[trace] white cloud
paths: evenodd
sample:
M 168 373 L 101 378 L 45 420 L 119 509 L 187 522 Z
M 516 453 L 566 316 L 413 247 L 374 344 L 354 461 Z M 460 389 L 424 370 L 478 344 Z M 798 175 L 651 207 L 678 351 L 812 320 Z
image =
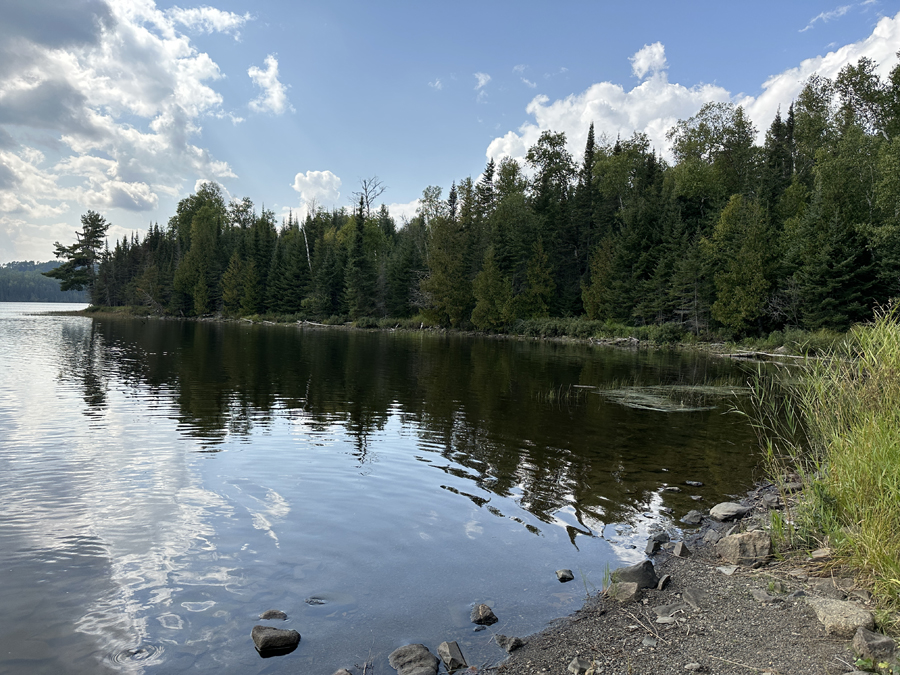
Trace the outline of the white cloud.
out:
M 229 165 L 212 157 L 208 150 L 195 144 L 204 117 L 232 117 L 223 107 L 223 97 L 211 86 L 223 76 L 217 64 L 207 54 L 200 52 L 177 27 L 234 33 L 248 18 L 205 7 L 194 10 L 159 10 L 152 0 L 89 0 L 95 20 L 67 31 L 47 24 L 39 2 L 16 19 L 23 27 L 10 38 L 0 40 L 0 150 L 0 210 L 16 215 L 2 224 L 17 250 L 25 239 L 16 221 L 24 219 L 37 231 L 72 208 L 150 210 L 158 207 L 160 195 L 178 195 L 185 182 L 199 175 L 220 179 L 235 176 Z M 44 161 L 41 147 L 53 160 Z
M 477 81 L 475 88 L 475 90 L 479 90 L 484 88 L 491 80 L 491 76 L 485 73 L 481 72 L 477 72 L 473 74 Z
M 270 54 L 265 58 L 266 71 L 254 66 L 248 70 L 248 74 L 255 84 L 262 89 L 260 96 L 249 103 L 250 108 L 256 112 L 270 112 L 278 115 L 283 114 L 286 110 L 295 111 L 287 99 L 287 87 L 278 80 L 278 62 L 274 55 Z
M 798 32 L 805 32 L 813 27 L 816 22 L 821 21 L 825 23 L 845 15 L 852 7 L 852 5 L 843 5 L 829 11 L 821 13 L 809 21 L 806 27 L 805 27 Z
M 305 173 L 297 173 L 291 187 L 299 193 L 304 202 L 316 201 L 322 203 L 336 203 L 340 197 L 341 179 L 329 170 L 323 171 L 314 171 L 310 170 Z
M 443 86 L 443 85 L 440 79 L 439 78 L 434 81 L 428 83 L 430 87 L 431 87 L 437 90 L 442 90 Z
M 396 222 L 399 224 L 407 222 L 416 216 L 421 203 L 419 198 L 407 203 L 392 203 L 388 205 L 389 212 Z
M 209 34 L 215 32 L 227 33 L 233 35 L 236 40 L 240 39 L 239 28 L 252 19 L 249 13 L 241 15 L 207 6 L 185 9 L 176 6 L 166 10 L 165 14 L 174 22 L 182 25 L 191 30 Z
M 519 64 L 513 67 L 513 72 L 518 74 L 520 75 L 524 73 L 527 68 L 528 67 L 524 64 Z
M 544 95 L 536 96 L 525 109 L 532 119 L 516 129 L 494 139 L 489 145 L 485 155 L 498 161 L 506 155 L 523 161 L 528 148 L 535 144 L 543 131 L 565 132 L 570 152 L 579 157 L 583 149 L 589 124 L 593 121 L 597 135 L 630 137 L 635 130 L 646 133 L 656 150 L 669 158 L 670 145 L 665 136 L 667 131 L 679 120 L 693 116 L 705 102 L 732 102 L 743 106 L 757 127 L 761 139 L 780 106 L 783 111 L 800 92 L 806 80 L 814 73 L 833 79 L 846 64 L 854 64 L 864 55 L 878 63 L 880 76 L 885 77 L 898 61 L 896 53 L 900 48 L 900 13 L 893 17 L 882 17 L 869 37 L 818 57 L 805 60 L 798 66 L 771 77 L 762 86 L 763 92 L 758 96 L 739 96 L 718 85 L 702 84 L 690 88 L 668 81 L 664 48 L 659 42 L 642 48 L 630 59 L 636 76 L 646 78 L 630 90 L 610 82 L 595 83 L 580 93 L 552 101 Z
M 667 68 L 664 46 L 660 42 L 656 42 L 650 45 L 646 45 L 642 48 L 630 58 L 634 75 L 640 79 L 644 79 L 646 73 L 655 74 L 664 70 Z
M 523 77 L 520 80 L 530 88 L 535 88 L 537 87 L 536 83 L 529 80 Z

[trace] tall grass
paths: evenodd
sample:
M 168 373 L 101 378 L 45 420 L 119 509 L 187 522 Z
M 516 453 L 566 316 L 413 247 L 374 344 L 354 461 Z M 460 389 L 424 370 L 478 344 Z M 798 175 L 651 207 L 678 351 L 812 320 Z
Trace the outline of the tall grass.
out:
M 890 607 L 900 607 L 900 324 L 897 310 L 881 311 L 871 323 L 854 327 L 843 342 L 814 361 L 808 361 L 798 376 L 796 371 L 785 371 L 773 382 L 756 384 L 755 400 L 757 427 L 768 432 L 765 441 L 771 471 L 779 476 L 789 463 L 800 473 L 804 484 L 803 498 L 796 514 L 794 535 L 826 540 L 841 560 L 871 576 L 876 596 Z

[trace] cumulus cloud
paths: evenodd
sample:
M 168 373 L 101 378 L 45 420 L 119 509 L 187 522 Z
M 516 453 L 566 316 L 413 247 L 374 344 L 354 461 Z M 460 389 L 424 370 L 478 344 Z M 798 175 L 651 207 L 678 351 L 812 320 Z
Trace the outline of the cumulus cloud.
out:
M 173 21 L 191 30 L 208 34 L 215 32 L 231 34 L 236 40 L 240 39 L 239 28 L 252 19 L 249 13 L 241 15 L 207 6 L 186 9 L 175 6 L 166 11 L 166 15 Z
M 206 54 L 199 51 L 179 29 L 236 34 L 249 18 L 210 8 L 160 10 L 152 0 L 78 0 L 30 0 L 26 3 L 8 3 L 0 27 L 0 159 L 3 168 L 0 189 L 0 210 L 16 216 L 5 219 L 6 239 L 23 236 L 19 221 L 24 219 L 37 229 L 48 226 L 35 221 L 59 218 L 71 208 L 149 210 L 157 208 L 160 195 L 177 196 L 186 182 L 200 175 L 221 179 L 235 176 L 229 165 L 212 157 L 208 150 L 196 144 L 204 117 L 233 117 L 223 106 L 223 98 L 212 86 L 223 76 L 217 64 Z M 46 160 L 38 148 L 45 149 L 53 159 Z M 40 258 L 47 255 L 28 251 L 30 257 Z
M 305 173 L 297 173 L 291 187 L 299 193 L 304 202 L 308 203 L 314 200 L 321 203 L 336 203 L 340 197 L 341 179 L 329 170 L 321 171 L 314 171 L 310 170 Z
M 258 97 L 250 102 L 249 107 L 256 112 L 270 112 L 277 115 L 283 114 L 286 110 L 295 111 L 287 99 L 287 87 L 279 81 L 278 62 L 275 55 L 269 54 L 265 60 L 266 70 L 253 66 L 248 70 L 248 74 L 255 85 L 263 90 Z
M 872 59 L 878 64 L 880 76 L 884 77 L 897 62 L 896 52 L 900 49 L 900 13 L 893 17 L 882 17 L 869 37 L 817 57 L 805 60 L 798 66 L 771 77 L 762 85 L 762 93 L 757 97 L 736 95 L 721 86 L 708 84 L 686 87 L 668 80 L 664 46 L 659 43 L 645 46 L 631 57 L 633 72 L 642 81 L 629 90 L 610 82 L 595 83 L 580 93 L 552 101 L 545 95 L 536 96 L 526 107 L 526 113 L 532 118 L 517 129 L 495 139 L 489 145 L 485 155 L 498 161 L 507 156 L 523 160 L 528 148 L 535 144 L 543 131 L 565 132 L 570 152 L 579 157 L 583 149 L 589 124 L 593 121 L 597 135 L 630 137 L 635 130 L 646 133 L 654 147 L 666 157 L 670 157 L 670 145 L 665 133 L 679 120 L 693 116 L 706 102 L 731 102 L 743 106 L 756 125 L 761 139 L 780 106 L 784 109 L 800 92 L 806 80 L 815 73 L 833 79 L 845 65 L 856 63 L 862 55 Z
M 419 198 L 407 203 L 392 203 L 387 205 L 389 212 L 398 224 L 405 223 L 415 217 L 421 204 Z
M 640 79 L 643 79 L 647 73 L 655 74 L 666 69 L 667 65 L 664 47 L 661 42 L 656 42 L 650 45 L 646 45 L 630 58 L 634 75 Z

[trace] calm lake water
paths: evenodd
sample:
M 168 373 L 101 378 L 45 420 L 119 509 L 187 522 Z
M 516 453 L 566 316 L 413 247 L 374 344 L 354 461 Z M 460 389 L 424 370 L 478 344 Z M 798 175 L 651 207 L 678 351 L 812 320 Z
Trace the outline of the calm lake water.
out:
M 490 640 L 492 632 L 523 636 L 580 607 L 587 593 L 599 589 L 606 569 L 641 560 L 648 530 L 675 527 L 698 493 L 707 507 L 750 486 L 757 466 L 756 440 L 743 417 L 727 413 L 746 377 L 735 365 L 706 355 L 425 334 L 327 330 L 281 326 L 36 315 L 61 306 L 5 302 L 0 313 L 0 673 L 301 673 L 325 675 L 372 660 L 375 673 L 391 673 L 386 656 L 399 645 L 420 641 L 433 650 L 444 640 L 457 640 L 471 664 L 499 661 L 506 655 Z M 248 635 L 257 623 L 297 629 L 303 636 L 299 648 L 288 656 L 260 659 Z M 501 621 L 489 630 L 474 633 L 468 612 L 480 601 L 491 605 Z M 287 612 L 288 622 L 260 622 L 257 615 L 273 607 Z M 554 571 L 572 568 L 577 580 L 560 585 Z M 687 488 L 685 480 L 703 480 L 703 488 Z

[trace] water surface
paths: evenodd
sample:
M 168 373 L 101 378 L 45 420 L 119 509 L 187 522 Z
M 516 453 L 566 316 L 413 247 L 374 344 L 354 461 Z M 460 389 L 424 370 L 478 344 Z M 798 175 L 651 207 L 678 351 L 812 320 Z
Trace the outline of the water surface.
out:
M 757 463 L 754 437 L 742 417 L 726 413 L 746 378 L 733 364 L 706 355 L 429 334 L 303 329 L 298 327 L 37 315 L 60 306 L 0 303 L 0 668 L 1 673 L 216 672 L 329 674 L 373 660 L 375 673 L 390 673 L 385 656 L 402 643 L 422 642 L 434 651 L 442 640 L 457 640 L 472 664 L 499 661 L 505 654 L 490 641 L 491 631 L 474 632 L 468 616 L 473 603 L 488 602 L 500 618 L 493 631 L 523 636 L 578 608 L 611 567 L 641 560 L 645 534 L 655 527 L 673 527 L 678 516 L 697 505 L 690 494 L 702 494 L 706 506 L 749 485 Z M 297 629 L 304 636 L 298 650 L 286 656 L 261 660 L 248 637 L 257 622 Z M 288 622 L 259 622 L 259 613 L 272 607 L 288 612 Z M 577 580 L 563 586 L 553 571 L 572 568 Z M 702 480 L 704 488 L 685 487 L 685 480 Z

